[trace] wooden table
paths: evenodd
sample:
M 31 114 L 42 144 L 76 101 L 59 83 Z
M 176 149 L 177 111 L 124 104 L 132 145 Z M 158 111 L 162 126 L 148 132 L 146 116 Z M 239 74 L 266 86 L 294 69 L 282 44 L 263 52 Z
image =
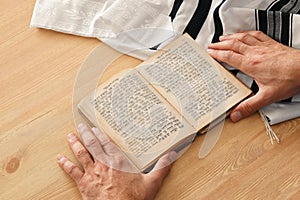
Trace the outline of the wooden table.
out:
M 35 1 L 31 0 L 0 0 L 1 19 L 0 26 L 0 88 L 1 92 L 0 99 L 0 200 L 25 199 L 81 199 L 74 183 L 56 164 L 56 154 L 62 153 L 74 160 L 66 140 L 66 134 L 76 130 L 72 112 L 72 94 L 77 72 L 87 56 L 101 42 L 95 39 L 79 37 L 40 29 L 30 29 L 29 25 Z M 204 137 L 199 137 L 188 150 L 174 165 L 156 199 L 300 199 L 300 119 L 292 120 L 273 127 L 282 140 L 281 144 L 272 145 L 265 133 L 263 124 L 259 116 L 256 114 L 236 124 L 227 120 L 220 139 L 211 153 L 204 159 L 198 159 L 198 152 Z M 124 55 L 117 63 L 132 65 L 136 65 L 139 61 Z M 119 70 L 117 66 L 106 72 L 106 77 Z

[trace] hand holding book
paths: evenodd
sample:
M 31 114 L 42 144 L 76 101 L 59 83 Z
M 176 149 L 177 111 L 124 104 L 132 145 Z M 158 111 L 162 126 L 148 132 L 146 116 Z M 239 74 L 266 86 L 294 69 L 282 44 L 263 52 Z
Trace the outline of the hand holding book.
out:
M 230 118 L 235 122 L 250 115 L 263 107 L 275 102 L 289 98 L 299 93 L 300 91 L 300 58 L 300 51 L 289 47 L 279 43 L 263 33 L 258 31 L 250 31 L 241 33 L 224 36 L 222 36 L 219 43 L 210 44 L 209 54 L 216 59 L 226 63 L 242 71 L 252 77 L 260 88 L 257 94 L 238 105 L 234 110 Z

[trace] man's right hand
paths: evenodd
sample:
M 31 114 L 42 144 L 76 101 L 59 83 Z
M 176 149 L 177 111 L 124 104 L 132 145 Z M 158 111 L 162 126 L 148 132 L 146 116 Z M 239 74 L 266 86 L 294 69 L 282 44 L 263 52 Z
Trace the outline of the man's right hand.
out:
M 245 32 L 222 36 L 220 38 L 220 42 L 209 45 L 208 53 L 215 59 L 226 63 L 240 70 L 254 79 L 259 87 L 258 93 L 242 102 L 235 108 L 231 114 L 231 119 L 235 122 L 250 115 L 261 108 L 274 102 L 288 98 L 300 92 L 300 50 L 294 49 L 283 45 L 277 42 L 260 31 L 248 31 Z

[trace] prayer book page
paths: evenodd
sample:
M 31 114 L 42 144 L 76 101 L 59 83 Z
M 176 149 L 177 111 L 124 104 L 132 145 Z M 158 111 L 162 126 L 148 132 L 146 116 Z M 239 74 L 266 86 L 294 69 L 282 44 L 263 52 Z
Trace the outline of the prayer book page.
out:
M 198 130 L 199 130 L 231 109 L 235 105 L 250 94 L 251 92 L 248 88 L 229 72 L 207 54 L 207 52 L 200 48 L 189 36 L 185 34 L 174 42 L 168 46 L 155 57 L 141 64 L 137 69 L 158 91 L 169 101 L 182 116 Z
M 116 143 L 130 160 L 135 164 L 137 168 L 143 171 L 159 158 L 159 156 L 167 151 L 187 140 L 192 140 L 196 132 L 194 128 L 179 115 L 179 113 L 163 99 L 135 69 L 124 72 L 123 74 L 113 78 L 104 85 L 99 88 L 87 98 L 80 102 L 78 106 L 80 110 L 93 125 L 98 127 Z

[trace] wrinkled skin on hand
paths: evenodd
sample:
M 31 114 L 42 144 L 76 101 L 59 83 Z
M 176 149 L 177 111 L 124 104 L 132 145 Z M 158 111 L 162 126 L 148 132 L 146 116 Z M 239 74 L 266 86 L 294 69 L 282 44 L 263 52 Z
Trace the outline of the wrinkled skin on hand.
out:
M 170 171 L 171 163 L 176 159 L 177 155 L 175 152 L 170 152 L 159 159 L 153 170 L 147 174 L 140 173 L 131 165 L 115 144 L 104 135 L 96 128 L 91 129 L 83 124 L 79 124 L 79 134 L 80 134 L 84 144 L 71 132 L 68 136 L 68 142 L 75 156 L 82 166 L 83 170 L 63 155 L 58 155 L 57 160 L 58 163 L 64 170 L 75 182 L 83 199 L 87 200 L 106 199 L 120 199 L 124 200 L 131 199 L 153 199 L 161 186 L 164 179 Z
M 214 58 L 218 60 L 226 63 L 240 70 L 254 79 L 259 87 L 258 93 L 238 105 L 231 114 L 231 119 L 235 122 L 250 115 L 261 108 L 274 102 L 288 98 L 300 92 L 300 50 L 294 49 L 281 44 L 259 31 L 248 31 L 220 37 L 220 42 L 209 45 L 208 53 Z

